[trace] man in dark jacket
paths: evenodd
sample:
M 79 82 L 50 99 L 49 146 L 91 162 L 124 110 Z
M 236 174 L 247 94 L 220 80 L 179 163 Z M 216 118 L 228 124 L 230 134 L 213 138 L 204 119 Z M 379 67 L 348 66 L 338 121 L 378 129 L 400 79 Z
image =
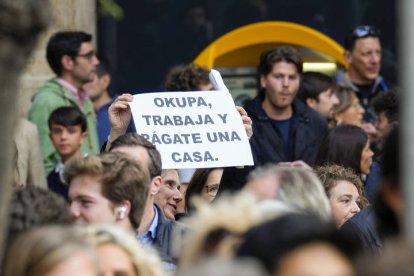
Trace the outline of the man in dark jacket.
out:
M 303 161 L 308 164 L 312 163 L 320 143 L 327 130 L 326 120 L 321 115 L 305 106 L 296 96 L 299 87 L 302 70 L 302 60 L 298 52 L 290 46 L 284 46 L 262 53 L 258 70 L 261 89 L 258 96 L 246 105 L 246 109 L 253 122 L 253 135 L 250 140 L 255 166 L 259 166 L 271 163 Z M 223 174 L 221 190 L 237 190 L 244 186 L 247 175 L 251 168 L 238 169 L 229 167 Z
M 369 122 L 375 121 L 376 115 L 372 105 L 372 100 L 380 93 L 388 90 L 389 86 L 384 80 L 380 74 L 381 66 L 382 51 L 380 38 L 381 34 L 380 30 L 374 26 L 358 26 L 347 34 L 344 41 L 345 58 L 350 66 L 346 72 L 340 71 L 336 74 L 337 84 L 348 87 L 354 90 L 359 99 L 361 104 L 365 110 L 364 121 Z

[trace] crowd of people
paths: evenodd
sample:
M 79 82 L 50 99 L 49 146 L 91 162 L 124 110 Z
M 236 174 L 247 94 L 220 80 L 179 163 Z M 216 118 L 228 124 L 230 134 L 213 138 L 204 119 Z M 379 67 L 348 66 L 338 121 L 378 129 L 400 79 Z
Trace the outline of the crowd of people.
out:
M 38 128 L 24 127 L 18 133 L 31 132 L 31 140 L 39 144 L 27 149 L 27 143 L 16 141 L 15 189 L 10 206 L 8 238 L 1 271 L 5 275 L 205 275 L 388 275 L 400 275 L 397 268 L 404 270 L 406 276 L 414 273 L 409 257 L 414 250 L 409 244 L 398 241 L 405 207 L 399 184 L 398 118 L 399 90 L 386 83 L 380 75 L 381 63 L 380 31 L 372 26 L 358 26 L 346 36 L 344 46 L 349 68 L 332 76 L 317 72 L 303 72 L 303 59 L 293 46 L 284 45 L 264 51 L 258 62 L 258 95 L 243 107 L 237 107 L 253 152 L 254 166 L 184 169 L 162 169 L 161 154 L 154 145 L 136 132 L 129 104 L 134 100 L 132 94 L 110 94 L 109 89 L 111 80 L 110 69 L 104 59 L 99 59 L 92 43 L 92 36 L 83 32 L 56 32 L 47 44 L 47 61 L 56 75 L 34 94 L 28 119 Z M 208 70 L 193 64 L 184 64 L 172 68 L 166 77 L 165 91 L 212 91 Z M 40 147 L 36 156 L 27 153 Z M 24 134 L 16 134 L 16 140 Z

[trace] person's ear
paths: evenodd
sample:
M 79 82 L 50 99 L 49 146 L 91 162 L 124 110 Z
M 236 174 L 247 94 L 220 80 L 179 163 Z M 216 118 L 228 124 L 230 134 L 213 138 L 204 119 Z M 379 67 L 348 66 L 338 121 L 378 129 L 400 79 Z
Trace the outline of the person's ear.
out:
M 307 106 L 311 108 L 311 109 L 315 109 L 316 107 L 317 101 L 315 99 L 311 98 L 307 98 L 306 101 Z
M 109 74 L 105 74 L 99 78 L 99 80 L 103 89 L 107 90 L 111 82 L 111 76 Z
M 61 58 L 61 64 L 63 69 L 67 71 L 69 71 L 73 69 L 75 63 L 73 59 L 68 55 L 63 55 Z
M 88 133 L 89 132 L 85 131 L 83 133 L 82 131 L 81 138 L 81 144 L 83 144 L 83 143 L 88 137 Z
M 345 59 L 349 65 L 350 64 L 352 63 L 352 53 L 348 50 L 346 50 L 344 54 Z
M 265 75 L 261 75 L 260 78 L 261 89 L 262 88 L 266 88 L 266 76 Z
M 163 182 L 161 176 L 157 176 L 153 178 L 151 182 L 150 192 L 151 193 L 149 194 L 154 196 L 158 193 L 161 186 Z

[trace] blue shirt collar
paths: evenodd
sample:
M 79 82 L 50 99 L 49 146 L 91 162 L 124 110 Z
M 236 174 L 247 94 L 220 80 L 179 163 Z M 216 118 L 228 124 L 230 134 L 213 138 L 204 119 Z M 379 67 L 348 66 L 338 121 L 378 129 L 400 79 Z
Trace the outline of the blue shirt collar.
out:
M 148 231 L 148 233 L 154 241 L 156 237 L 156 235 L 159 215 L 156 207 L 154 206 L 153 205 L 154 213 L 154 218 L 152 222 Z
M 152 222 L 148 230 L 145 234 L 139 235 L 137 236 L 138 240 L 142 242 L 144 244 L 148 244 L 150 245 L 154 243 L 156 238 L 158 222 L 159 215 L 157 209 L 154 204 L 153 208 L 154 210 L 154 217 Z

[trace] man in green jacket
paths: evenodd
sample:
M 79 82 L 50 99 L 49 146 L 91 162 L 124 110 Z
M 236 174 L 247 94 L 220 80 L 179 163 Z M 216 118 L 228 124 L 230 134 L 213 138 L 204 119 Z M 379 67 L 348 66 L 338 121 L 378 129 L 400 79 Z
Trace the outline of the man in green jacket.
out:
M 95 114 L 92 103 L 82 88 L 83 85 L 93 80 L 95 74 L 96 66 L 99 64 L 92 41 L 92 35 L 82 32 L 56 32 L 50 39 L 47 46 L 47 60 L 49 65 L 57 77 L 46 82 L 35 94 L 32 99 L 32 104 L 29 114 L 29 120 L 37 125 L 39 133 L 42 154 L 44 162 L 45 168 L 47 174 L 53 170 L 59 160 L 59 156 L 52 143 L 49 137 L 48 119 L 50 114 L 56 109 L 63 106 L 77 106 L 83 111 L 87 119 L 87 126 L 88 138 L 84 143 L 81 148 L 82 153 L 99 153 L 99 145 L 97 135 Z

